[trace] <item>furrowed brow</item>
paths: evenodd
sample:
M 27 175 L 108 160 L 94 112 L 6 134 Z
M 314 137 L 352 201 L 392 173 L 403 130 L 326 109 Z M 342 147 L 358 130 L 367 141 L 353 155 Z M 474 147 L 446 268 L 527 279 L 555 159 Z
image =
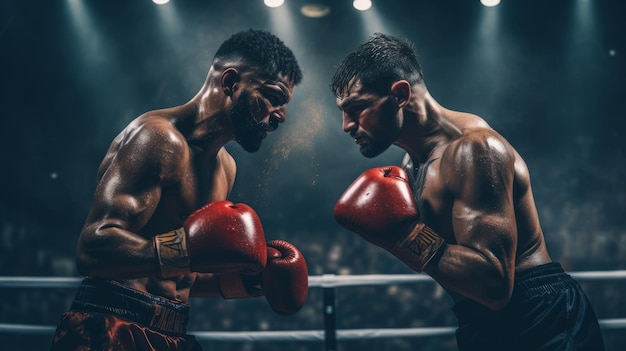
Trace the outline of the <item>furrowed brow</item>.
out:
M 363 99 L 354 97 L 347 97 L 349 98 L 345 98 L 339 105 L 338 103 L 338 107 L 340 110 L 344 110 L 355 104 L 359 103 L 364 100 Z

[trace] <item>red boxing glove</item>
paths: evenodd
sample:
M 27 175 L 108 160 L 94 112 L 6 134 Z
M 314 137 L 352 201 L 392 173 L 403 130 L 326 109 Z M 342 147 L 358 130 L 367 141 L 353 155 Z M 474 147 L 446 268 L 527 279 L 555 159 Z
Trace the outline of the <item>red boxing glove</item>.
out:
M 234 270 L 246 272 L 252 274 L 260 272 L 264 269 L 267 257 L 264 232 L 259 218 L 255 211 L 246 204 L 235 204 L 226 200 L 210 203 L 192 213 L 184 222 L 182 227 L 174 231 L 158 235 L 153 238 L 161 270 L 161 276 L 165 278 L 193 272 L 216 272 Z
M 301 309 L 306 300 L 308 292 L 308 270 L 306 262 L 301 252 L 292 244 L 288 242 L 280 240 L 272 240 L 267 245 L 268 260 L 266 268 L 263 273 L 263 284 L 264 294 L 268 303 L 274 312 L 280 315 L 286 316 L 294 314 Z
M 446 241 L 419 220 L 420 215 L 409 185 L 407 173 L 396 165 L 368 170 L 361 175 L 350 185 L 337 202 L 334 209 L 334 214 L 336 221 L 347 229 L 360 235 L 370 242 L 387 250 L 416 271 L 421 272 L 429 262 L 443 246 Z
M 238 298 L 255 297 L 264 295 L 271 309 L 278 314 L 284 316 L 292 315 L 301 309 L 306 300 L 308 292 L 308 268 L 303 255 L 293 244 L 280 240 L 273 240 L 267 244 L 267 265 L 262 274 L 250 275 L 232 272 L 220 273 L 219 277 L 221 290 L 223 298 Z

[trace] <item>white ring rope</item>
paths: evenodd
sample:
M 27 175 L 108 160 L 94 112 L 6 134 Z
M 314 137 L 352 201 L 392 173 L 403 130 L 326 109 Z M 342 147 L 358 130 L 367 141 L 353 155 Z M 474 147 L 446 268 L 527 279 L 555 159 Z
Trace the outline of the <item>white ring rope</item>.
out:
M 309 287 L 333 288 L 351 286 L 385 285 L 415 283 L 420 282 L 435 282 L 430 276 L 422 273 L 416 274 L 393 274 L 389 275 L 379 274 L 351 275 L 339 275 L 329 274 L 314 276 L 309 276 Z M 15 277 L 0 277 L 0 288 L 75 288 L 81 281 L 83 277 L 31 277 L 17 276 Z M 571 272 L 567 273 L 579 281 L 613 280 L 626 279 L 626 270 L 618 270 L 616 271 L 591 271 Z
M 215 341 L 251 342 L 264 341 L 324 341 L 324 330 L 286 330 L 284 331 L 245 331 L 223 332 L 195 331 L 189 331 L 188 333 L 195 336 L 198 340 Z M 341 329 L 336 331 L 338 340 L 349 340 L 372 339 L 399 337 L 416 337 L 446 335 L 453 335 L 456 329 L 455 327 L 431 327 L 427 328 L 404 328 L 360 329 Z M 39 326 L 16 324 L 0 324 L 0 333 L 39 334 L 45 334 L 50 335 L 55 332 L 55 326 Z
M 324 330 L 286 330 L 284 331 L 264 331 L 224 332 L 192 331 L 188 332 L 199 340 L 248 342 L 261 341 L 324 341 Z M 309 276 L 309 287 L 335 288 L 340 287 L 401 284 L 423 282 L 435 282 L 430 276 L 423 274 L 369 275 L 340 275 L 329 274 L 318 276 Z M 336 340 L 374 339 L 398 337 L 416 337 L 446 335 L 453 335 L 457 327 L 427 327 L 423 328 L 392 328 L 370 329 L 336 329 Z M 0 277 L 0 288 L 75 288 L 82 281 L 83 277 Z M 571 276 L 580 281 L 614 280 L 626 278 L 626 270 L 619 271 L 602 271 L 568 272 Z M 0 324 L 0 333 L 39 334 L 54 334 L 55 326 L 46 326 L 15 324 Z M 599 320 L 600 326 L 603 330 L 614 329 L 626 329 L 626 318 Z
M 276 331 L 254 332 L 189 332 L 198 339 L 203 340 L 238 341 L 238 342 L 253 341 L 324 341 L 324 330 L 309 330 L 305 331 L 297 330 L 292 331 Z M 453 335 L 456 329 L 455 327 L 431 327 L 427 328 L 409 328 L 355 329 L 336 330 L 338 340 L 350 340 L 373 339 L 400 337 L 417 337 L 426 336 Z
M 284 331 L 242 331 L 220 332 L 198 331 L 189 331 L 189 334 L 194 335 L 198 340 L 213 341 L 254 342 L 259 341 L 297 341 L 301 342 L 308 341 L 324 341 L 324 330 L 286 330 Z M 453 335 L 457 327 L 426 327 L 422 328 L 391 328 L 369 329 L 336 329 L 336 340 L 352 340 L 371 339 L 392 338 L 399 337 L 408 338 Z M 55 330 L 55 326 L 42 326 L 15 324 L 0 324 L 0 333 L 36 334 L 43 335 L 52 335 Z M 621 329 L 626 328 L 626 318 L 621 319 L 607 319 L 598 321 L 602 330 Z

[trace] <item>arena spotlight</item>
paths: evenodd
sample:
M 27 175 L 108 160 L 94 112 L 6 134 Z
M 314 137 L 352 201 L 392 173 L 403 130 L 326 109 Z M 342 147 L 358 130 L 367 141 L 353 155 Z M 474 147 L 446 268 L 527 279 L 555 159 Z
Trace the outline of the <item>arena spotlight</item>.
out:
M 481 4 L 487 7 L 492 7 L 497 6 L 500 2 L 500 0 L 480 0 Z
M 354 0 L 353 3 L 353 7 L 358 10 L 361 11 L 365 11 L 371 8 L 372 4 L 372 1 L 370 0 Z
M 300 10 L 301 14 L 307 17 L 314 18 L 318 18 L 326 16 L 331 12 L 330 4 L 326 1 L 310 1 L 301 6 Z
M 169 0 L 152 0 L 153 2 L 154 3 L 160 5 L 161 5 L 165 4 L 169 2 Z
M 284 4 L 284 0 L 264 0 L 264 4 L 269 7 L 274 8 L 282 6 Z

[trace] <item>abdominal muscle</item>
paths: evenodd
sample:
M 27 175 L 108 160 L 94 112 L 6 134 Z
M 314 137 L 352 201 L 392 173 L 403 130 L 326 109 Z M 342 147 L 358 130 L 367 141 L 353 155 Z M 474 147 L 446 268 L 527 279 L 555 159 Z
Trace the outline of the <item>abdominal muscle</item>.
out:
M 163 278 L 142 278 L 117 281 L 121 284 L 142 292 L 166 298 L 175 302 L 188 303 L 191 287 L 196 278 L 197 273 L 191 273 L 186 275 L 173 278 L 161 279 Z

